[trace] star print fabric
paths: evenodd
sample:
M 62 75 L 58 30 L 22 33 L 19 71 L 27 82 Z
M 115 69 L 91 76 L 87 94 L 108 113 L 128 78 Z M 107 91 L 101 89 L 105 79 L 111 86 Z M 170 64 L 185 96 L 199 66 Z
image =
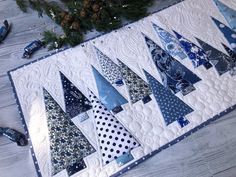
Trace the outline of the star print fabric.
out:
M 195 90 L 194 86 L 192 85 L 194 84 L 201 80 L 199 77 L 192 72 L 179 62 L 172 57 L 165 51 L 152 40 L 146 36 L 144 36 L 149 51 L 151 55 L 152 59 L 155 64 L 160 75 L 162 79 L 163 85 L 167 88 L 168 88 L 174 93 L 181 91 L 183 95 L 186 95 L 191 92 Z
M 139 146 L 139 144 L 135 138 L 130 134 L 118 120 L 117 118 L 113 116 L 91 91 L 89 91 L 89 97 L 92 104 L 96 129 L 98 136 L 99 145 L 101 151 L 102 161 L 103 165 L 105 165 L 125 154 L 130 152 L 133 149 Z
M 74 123 L 70 120 L 68 116 L 55 101 L 49 93 L 44 89 L 43 91 L 44 95 L 47 121 L 49 135 L 52 170 L 52 174 L 54 175 L 63 170 L 66 169 L 70 175 L 77 172 L 82 169 L 86 168 L 84 161 L 83 163 L 83 158 L 95 152 L 94 148 Z
M 130 99 L 133 104 L 140 100 L 141 100 L 147 97 L 151 94 L 151 90 L 148 84 L 140 77 L 129 68 L 129 67 L 119 60 L 118 60 L 120 68 L 121 68 L 122 76 L 124 80 L 128 90 L 130 97 Z M 151 99 L 152 98 L 148 99 L 151 100 Z
M 98 49 L 95 46 L 96 54 L 97 52 L 97 57 L 101 67 L 102 71 L 103 74 L 106 79 L 112 84 L 116 84 L 118 86 L 123 85 L 122 78 L 122 74 L 121 74 L 119 66 L 116 64 L 108 57 L 104 54 Z
M 230 45 L 231 47 L 234 51 L 235 53 L 236 51 L 236 32 L 234 31 L 230 28 L 216 19 L 212 17 L 212 21 L 213 20 L 215 24 L 224 36 Z
M 112 86 L 93 66 L 92 68 L 95 79 L 99 95 L 99 97 L 101 101 L 106 107 L 109 111 L 114 111 L 112 112 L 117 113 L 123 110 L 124 109 L 120 106 L 129 102 Z
M 212 66 L 209 62 L 207 56 L 203 50 L 199 47 L 185 38 L 181 35 L 175 31 L 174 32 L 180 43 L 183 49 L 184 49 L 192 63 L 195 68 L 200 66 L 201 65 L 202 65 L 207 69 L 211 68 Z
M 225 73 L 230 70 L 231 67 L 233 63 L 232 59 L 227 55 L 220 51 L 208 44 L 199 39 L 197 39 L 197 40 L 202 47 L 203 49 L 206 53 L 211 63 L 215 68 L 219 75 L 221 75 Z
M 64 96 L 65 100 L 66 112 L 69 114 L 70 118 L 74 118 L 76 116 L 80 114 L 84 117 L 83 120 L 87 119 L 88 117 L 88 116 L 85 112 L 91 109 L 92 107 L 88 99 L 84 96 L 82 92 L 78 90 L 75 85 L 71 82 L 69 80 L 64 74 L 60 73 L 63 89 Z
M 236 31 L 236 11 L 233 9 L 225 5 L 225 4 L 218 0 L 214 0 L 214 1 L 216 5 L 220 11 L 221 13 L 224 17 L 228 23 L 231 28 L 235 31 Z
M 186 104 L 176 96 L 168 89 L 167 89 L 152 76 L 148 73 L 149 72 L 144 71 L 147 79 L 149 83 L 155 98 L 159 106 L 161 112 L 165 121 L 166 125 L 168 125 L 175 121 L 179 119 L 183 119 L 183 117 L 187 115 L 192 112 L 193 112 L 193 109 Z
M 155 31 L 159 37 L 165 49 L 172 57 L 176 57 L 177 56 L 181 59 L 183 59 L 187 57 L 187 56 L 184 51 L 181 47 L 179 43 L 177 38 L 173 37 L 175 36 L 171 34 L 155 24 L 153 24 L 153 27 Z

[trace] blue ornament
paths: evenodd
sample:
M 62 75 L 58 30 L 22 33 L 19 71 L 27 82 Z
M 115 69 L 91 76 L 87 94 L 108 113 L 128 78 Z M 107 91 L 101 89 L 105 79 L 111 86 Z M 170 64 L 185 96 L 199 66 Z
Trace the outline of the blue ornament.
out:
M 44 47 L 44 43 L 43 42 L 39 40 L 36 40 L 32 42 L 24 48 L 24 52 L 22 58 L 26 58 L 29 59 L 33 53 L 40 49 L 43 45 Z
M 8 34 L 10 30 L 10 26 L 7 20 L 6 20 L 2 23 L 5 25 L 1 27 L 0 30 L 0 42 L 1 42 L 5 39 Z

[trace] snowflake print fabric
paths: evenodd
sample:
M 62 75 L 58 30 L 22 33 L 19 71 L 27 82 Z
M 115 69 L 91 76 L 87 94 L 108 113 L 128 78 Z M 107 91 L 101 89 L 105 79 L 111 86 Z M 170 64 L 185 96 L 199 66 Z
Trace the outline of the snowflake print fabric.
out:
M 212 17 L 212 19 L 215 24 L 224 36 L 230 45 L 231 47 L 234 51 L 235 53 L 236 51 L 236 32 L 234 31 L 230 28 L 216 19 Z
M 89 92 L 89 97 L 92 104 L 96 129 L 98 136 L 98 140 L 100 145 L 101 155 L 103 165 L 105 165 L 125 154 L 130 152 L 133 149 L 139 146 L 139 144 L 136 140 L 124 127 L 107 109 L 90 90 Z
M 67 169 L 68 174 L 72 175 L 72 173 L 75 173 L 82 169 L 86 168 L 84 161 L 83 163 L 83 158 L 95 152 L 94 148 L 82 133 L 76 126 L 69 118 L 68 116 L 55 101 L 49 93 L 44 89 L 43 91 L 44 95 L 46 112 L 48 126 L 50 145 L 51 158 L 52 168 L 52 173 L 53 175 L 65 169 Z
M 153 24 L 153 27 L 155 31 L 159 37 L 165 49 L 172 57 L 176 57 L 177 56 L 181 59 L 183 59 L 187 57 L 187 56 L 184 51 L 181 47 L 179 43 L 177 38 L 173 37 L 175 36 L 171 34 L 155 24 Z
M 202 47 L 204 51 L 205 51 L 208 56 L 209 60 L 211 63 L 215 68 L 219 75 L 221 75 L 225 73 L 230 70 L 230 69 L 234 64 L 233 60 L 227 55 L 213 47 L 199 39 L 197 39 L 197 40 Z
M 102 71 L 102 72 L 104 76 L 111 84 L 115 84 L 119 86 L 122 85 L 123 85 L 122 78 L 122 74 L 121 74 L 119 66 L 116 64 L 108 57 L 99 50 L 99 49 L 95 47 L 96 53 L 97 53 L 97 57 L 101 67 Z
M 155 98 L 159 106 L 166 124 L 167 125 L 171 124 L 173 122 L 183 118 L 185 116 L 194 111 L 193 110 L 193 109 L 186 104 L 176 96 L 168 89 L 167 89 L 152 76 L 148 73 L 149 72 L 144 71 L 147 79 L 149 83 Z
M 92 108 L 92 107 L 88 99 L 84 96 L 82 92 L 78 90 L 75 85 L 71 82 L 69 80 L 64 74 L 60 73 L 63 89 L 65 101 L 66 111 L 69 115 L 72 118 L 80 114 L 84 117 L 83 120 L 87 119 L 88 117 L 86 113 L 85 112 Z M 83 113 L 85 114 L 82 114 Z
M 134 103 L 147 97 L 151 94 L 151 90 L 148 84 L 140 77 L 129 68 L 129 67 L 119 60 L 118 60 L 121 70 L 123 79 L 124 79 L 126 85 L 130 96 L 131 102 Z
M 231 28 L 235 31 L 236 31 L 236 11 L 233 9 L 229 7 L 220 1 L 218 0 L 214 0 L 214 1 L 216 5 L 220 11 L 221 13 L 224 17 L 228 23 Z
M 203 50 L 199 47 L 185 38 L 181 35 L 175 31 L 174 32 L 180 43 L 183 49 L 184 49 L 192 63 L 195 68 L 200 66 L 201 65 L 202 65 L 207 69 L 211 68 L 212 66 L 209 62 L 207 56 Z

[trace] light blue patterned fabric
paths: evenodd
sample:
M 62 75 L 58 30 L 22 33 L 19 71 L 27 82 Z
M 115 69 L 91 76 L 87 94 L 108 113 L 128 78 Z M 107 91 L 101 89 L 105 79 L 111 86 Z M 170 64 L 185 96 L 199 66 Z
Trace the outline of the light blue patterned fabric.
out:
M 155 24 L 153 24 L 153 27 L 160 39 L 163 45 L 165 50 L 173 57 L 179 56 L 178 57 L 181 59 L 183 59 L 187 57 L 187 56 L 184 51 L 181 47 L 179 42 L 177 38 L 173 37 L 175 36 L 160 27 Z
M 120 166 L 121 166 L 133 160 L 134 158 L 130 152 L 128 152 L 120 156 L 116 159 L 116 161 L 119 167 Z
M 218 8 L 228 23 L 231 28 L 235 31 L 236 31 L 236 11 L 233 9 L 229 7 L 220 1 L 218 0 L 214 0 L 215 3 Z
M 180 43 L 183 49 L 184 49 L 192 63 L 195 68 L 201 65 L 204 65 L 205 68 L 208 69 L 212 67 L 212 66 L 209 62 L 206 53 L 199 47 L 185 38 L 181 35 L 175 31 L 174 32 Z
M 212 17 L 212 19 L 216 25 L 223 34 L 226 39 L 231 46 L 231 47 L 236 53 L 236 32 L 234 31 L 230 28 L 216 19 Z
M 129 102 L 112 86 L 110 82 L 108 82 L 93 66 L 92 68 L 96 83 L 99 95 L 99 97 L 101 101 L 105 106 L 108 110 L 112 111 L 118 107 L 120 111 L 120 106 Z
M 183 117 L 190 113 L 194 111 L 193 109 L 186 104 L 180 99 L 176 96 L 168 89 L 166 88 L 152 76 L 147 72 L 144 70 L 146 77 L 149 83 L 155 98 L 159 106 L 166 124 L 167 125 L 168 125 L 175 121 L 179 120 L 181 124 L 179 125 L 184 126 L 185 126 L 187 122 L 185 120 L 183 124 L 183 121 L 181 121 L 186 119 Z

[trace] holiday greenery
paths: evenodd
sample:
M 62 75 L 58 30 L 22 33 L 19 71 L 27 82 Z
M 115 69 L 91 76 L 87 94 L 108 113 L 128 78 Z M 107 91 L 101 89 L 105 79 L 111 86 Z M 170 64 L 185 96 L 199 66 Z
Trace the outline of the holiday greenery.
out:
M 123 20 L 129 21 L 136 20 L 148 15 L 147 8 L 152 4 L 153 0 L 137 0 L 139 1 L 131 0 L 63 0 L 55 2 L 51 2 L 43 0 L 16 0 L 16 2 L 19 7 L 23 12 L 27 12 L 28 8 L 38 11 L 39 17 L 42 17 L 44 13 L 51 18 L 54 22 L 62 27 L 64 33 L 58 35 L 51 31 L 45 31 L 43 34 L 43 39 L 46 44 L 49 44 L 49 50 L 59 48 L 66 44 L 73 46 L 77 45 L 83 41 L 83 34 L 94 29 L 98 31 L 103 31 L 107 32 L 117 28 L 121 26 Z

